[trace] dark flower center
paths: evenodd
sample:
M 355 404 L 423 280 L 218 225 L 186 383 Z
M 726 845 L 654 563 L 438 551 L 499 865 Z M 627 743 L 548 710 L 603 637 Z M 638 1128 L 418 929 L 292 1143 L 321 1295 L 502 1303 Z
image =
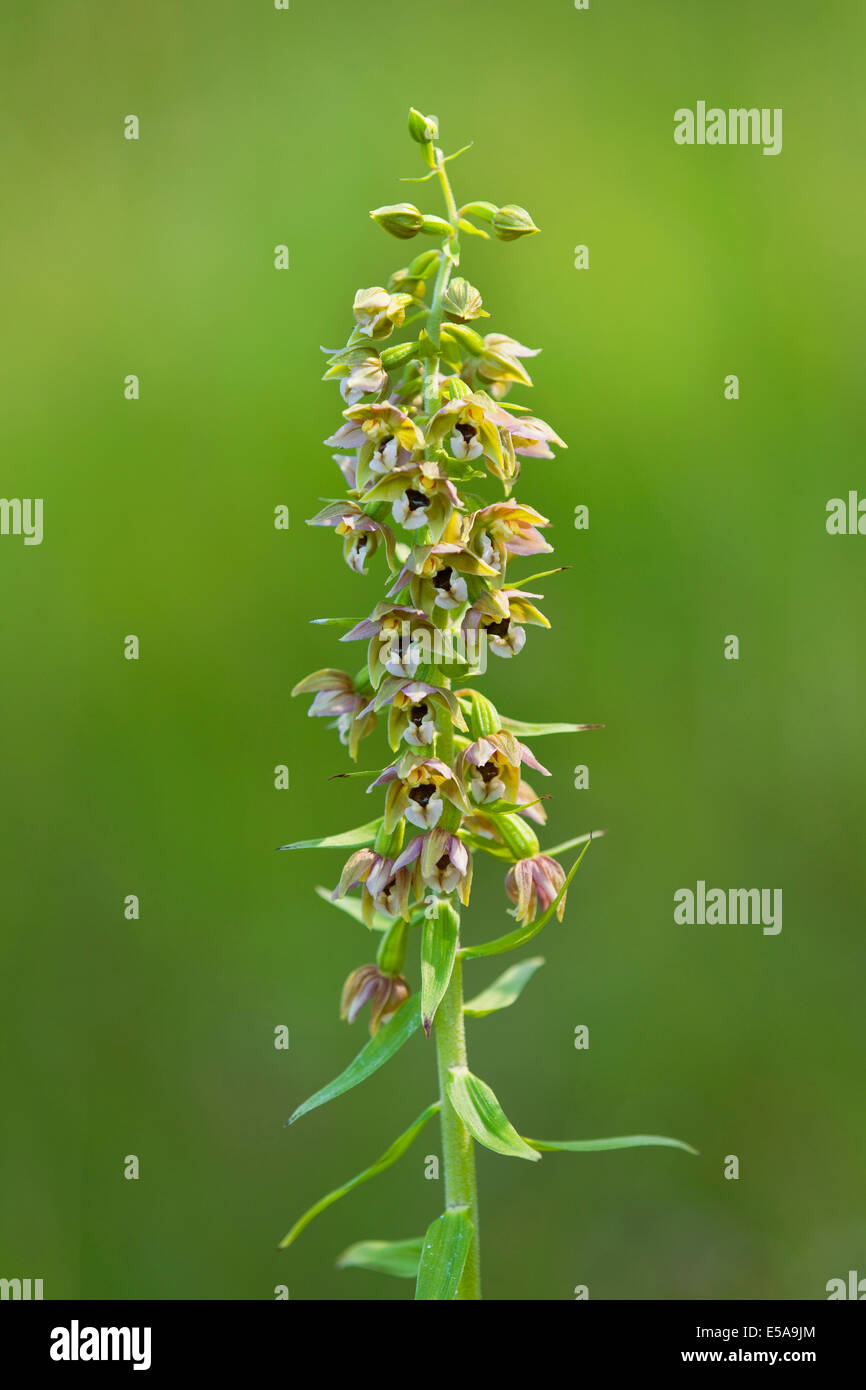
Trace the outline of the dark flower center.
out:
M 498 769 L 495 761 L 489 761 L 479 769 L 480 775 L 485 784 L 491 782 L 498 774 Z
M 440 570 L 434 578 L 433 583 L 434 587 L 441 590 L 447 590 L 451 588 L 453 569 L 449 566 Z
M 510 622 L 510 618 L 504 618 L 502 620 L 485 624 L 485 630 L 497 637 L 505 637 L 508 633 Z
M 445 871 L 451 863 L 449 855 L 445 852 L 436 863 L 436 867 L 441 871 Z
M 419 490 L 410 488 L 406 490 L 406 497 L 409 504 L 409 510 L 412 511 L 426 508 L 429 504 L 429 498 Z
M 424 703 L 412 706 L 410 714 L 410 721 L 419 727 L 428 713 L 428 706 Z
M 473 425 L 461 422 L 457 422 L 456 429 L 468 445 L 476 436 L 477 431 Z
M 409 794 L 410 799 L 425 808 L 436 790 L 435 784 L 430 783 L 421 785 L 412 789 Z

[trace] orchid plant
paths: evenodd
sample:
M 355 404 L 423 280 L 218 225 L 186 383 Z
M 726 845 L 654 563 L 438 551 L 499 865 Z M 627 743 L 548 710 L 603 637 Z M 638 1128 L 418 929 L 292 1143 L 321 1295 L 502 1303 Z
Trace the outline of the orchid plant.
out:
M 601 727 L 574 723 L 527 723 L 501 714 L 474 683 L 485 671 L 487 654 L 508 660 L 522 651 L 528 626 L 550 627 L 528 585 L 558 571 L 511 578 L 510 564 L 552 550 L 543 533 L 549 520 L 511 495 L 524 459 L 552 458 L 560 436 L 521 404 L 503 402 L 513 388 L 532 386 L 525 362 L 537 353 L 503 332 L 479 333 L 479 321 L 488 317 L 480 292 L 459 274 L 463 236 L 515 242 L 539 231 L 524 207 L 476 201 L 457 206 L 446 166 L 463 151 L 443 156 L 436 118 L 411 110 L 408 125 L 429 170 L 417 182 L 436 179 L 444 196 L 445 218 L 404 202 L 375 209 L 369 216 L 398 240 L 432 236 L 438 243 L 392 275 L 387 285 L 358 289 L 346 346 L 329 352 L 325 379 L 339 382 L 345 420 L 328 440 L 349 495 L 327 503 L 310 524 L 335 528 L 349 568 L 363 576 L 377 551 L 385 555 L 385 592 L 366 617 L 347 628 L 341 642 L 366 642 L 366 662 L 357 676 L 328 667 L 299 682 L 292 694 L 313 694 L 309 715 L 331 719 L 352 760 L 382 719 L 394 761 L 374 775 L 368 791 L 385 793 L 381 815 L 353 830 L 283 847 L 351 850 L 333 892 L 320 887 L 319 894 L 379 937 L 374 960 L 354 969 L 342 988 L 341 1015 L 351 1023 L 369 1005 L 369 1040 L 345 1070 L 296 1109 L 289 1123 L 348 1091 L 378 1070 L 416 1032 L 435 1037 L 439 1094 L 372 1165 L 306 1210 L 280 1244 L 287 1248 L 318 1213 L 396 1161 L 435 1114 L 441 1125 L 445 1209 L 418 1239 L 366 1240 L 346 1250 L 337 1263 L 414 1279 L 418 1300 L 480 1299 L 480 1253 L 474 1148 L 477 1143 L 505 1156 L 537 1162 L 545 1150 L 588 1151 L 656 1144 L 687 1149 L 680 1141 L 649 1135 L 551 1142 L 521 1136 L 489 1086 L 468 1068 L 464 1022 L 512 1005 L 543 960 L 523 959 L 464 1002 L 463 965 L 521 948 L 565 910 L 567 889 L 598 832 L 582 834 L 542 851 L 536 830 L 547 821 L 543 801 L 523 773 L 550 775 L 529 746 L 537 737 Z M 469 905 L 475 855 L 499 861 L 515 927 L 493 940 L 463 945 L 461 910 Z M 414 991 L 404 973 L 410 949 L 419 960 Z M 493 477 L 504 498 L 492 502 L 478 492 Z M 567 871 L 561 860 L 572 849 L 579 852 Z

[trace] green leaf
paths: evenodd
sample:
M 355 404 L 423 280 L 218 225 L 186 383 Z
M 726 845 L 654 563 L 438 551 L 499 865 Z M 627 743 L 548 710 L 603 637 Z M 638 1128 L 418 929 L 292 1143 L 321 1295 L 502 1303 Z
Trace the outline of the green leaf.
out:
M 357 899 L 346 897 L 334 900 L 331 895 L 331 890 L 318 884 L 315 889 L 316 894 L 324 901 L 347 914 L 367 928 L 367 924 L 364 920 L 361 901 Z M 382 932 L 387 930 L 391 925 L 391 920 L 378 912 L 374 912 L 372 923 L 372 930 Z
M 604 1139 L 568 1141 L 543 1141 L 527 1138 L 526 1143 L 540 1151 L 591 1152 L 649 1146 L 654 1146 L 678 1148 L 694 1155 L 698 1154 L 697 1150 L 682 1141 L 667 1137 L 651 1135 L 632 1135 Z
M 379 1240 L 362 1241 L 352 1245 L 339 1256 L 336 1262 L 338 1268 L 358 1268 L 402 1278 L 416 1279 L 424 1241 L 422 1237 L 396 1242 L 387 1242 Z
M 603 728 L 603 724 L 546 723 L 524 722 L 503 717 L 501 722 L 502 728 L 514 734 L 518 737 L 528 737 L 566 733 L 573 733 Z
M 440 1108 L 440 1101 L 430 1105 L 398 1139 L 394 1141 L 381 1157 L 369 1167 L 340 1187 L 327 1194 L 311 1207 L 298 1219 L 279 1245 L 279 1249 L 287 1248 L 316 1216 L 358 1186 L 394 1164 L 410 1146 L 417 1135 L 430 1119 Z
M 582 844 L 587 844 L 592 841 L 602 838 L 608 831 L 601 829 L 586 833 L 580 836 L 574 837 L 551 848 L 547 848 L 542 851 L 545 855 L 552 856 L 557 855 L 565 852 Z
M 381 817 L 362 826 L 334 835 L 292 843 L 280 846 L 279 850 L 289 850 L 313 848 L 353 848 L 367 845 L 373 842 L 382 823 Z
M 402 1003 L 396 1012 L 363 1047 L 360 1052 L 339 1076 L 318 1091 L 294 1111 L 287 1123 L 291 1124 L 304 1115 L 346 1092 L 367 1079 L 397 1052 L 421 1024 L 420 996 L 414 995 Z
M 423 1027 L 428 1037 L 435 1014 L 450 981 L 456 953 L 460 920 L 459 915 L 447 900 L 439 899 L 434 916 L 424 918 L 422 932 L 421 957 L 421 1015 Z
M 452 1301 L 456 1299 L 467 1257 L 474 1235 L 473 1225 L 468 1206 L 448 1209 L 430 1225 L 424 1239 L 417 1280 L 415 1299 L 419 1301 Z
M 532 923 L 479 946 L 464 948 L 460 954 L 467 958 L 476 958 L 502 953 L 522 946 L 540 932 L 554 914 L 592 842 L 592 834 L 586 840 L 583 850 L 570 869 L 557 896 L 543 914 Z
M 447 1092 L 452 1106 L 475 1139 L 486 1147 L 501 1154 L 536 1161 L 541 1156 L 522 1139 L 507 1118 L 492 1089 L 463 1066 L 451 1069 Z
M 534 957 L 516 964 L 509 968 L 486 989 L 464 1004 L 463 1014 L 472 1017 L 483 1017 L 493 1012 L 507 1007 L 517 1000 L 531 977 L 544 963 L 544 957 Z

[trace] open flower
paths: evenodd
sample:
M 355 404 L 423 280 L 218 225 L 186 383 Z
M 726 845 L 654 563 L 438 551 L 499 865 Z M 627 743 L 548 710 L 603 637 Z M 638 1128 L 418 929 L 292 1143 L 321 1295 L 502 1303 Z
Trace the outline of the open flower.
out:
M 373 963 L 358 968 L 350 974 L 343 987 L 340 1006 L 340 1017 L 353 1023 L 363 1007 L 371 1003 L 370 1034 L 375 1035 L 382 1024 L 387 1023 L 411 992 L 407 982 L 401 975 L 390 975 L 383 972 Z
M 385 388 L 389 380 L 387 372 L 378 353 L 368 343 L 352 344 L 329 355 L 327 368 L 322 380 L 339 379 L 341 395 L 350 407 L 355 404 L 365 395 L 379 395 Z
M 542 596 L 515 589 L 486 590 L 465 614 L 463 620 L 464 631 L 484 632 L 490 652 L 498 656 L 508 658 L 520 652 L 526 641 L 524 624 L 530 623 L 549 628 L 551 624 L 538 609 L 527 600 Z
M 351 758 L 356 762 L 359 742 L 372 732 L 377 722 L 376 712 L 370 707 L 368 694 L 359 691 L 354 679 L 347 673 L 335 668 L 326 668 L 313 673 L 295 685 L 291 692 L 292 696 L 312 693 L 314 697 L 308 712 L 309 717 L 332 717 L 339 732 L 340 741 L 348 747 Z
M 366 562 L 376 551 L 380 538 L 384 538 L 389 561 L 393 569 L 394 537 L 390 528 L 366 514 L 356 502 L 348 500 L 331 503 L 308 521 L 308 525 L 321 525 L 333 527 L 338 535 L 342 536 L 344 559 L 351 569 L 360 574 L 367 574 Z
M 533 753 L 510 732 L 503 730 L 478 739 L 463 750 L 459 763 L 460 775 L 476 805 L 487 805 L 501 799 L 517 805 L 520 783 L 520 768 L 522 762 L 548 777 L 550 772 L 538 762 Z
M 415 884 L 418 897 L 422 885 L 446 895 L 456 891 L 464 904 L 468 903 L 472 879 L 472 858 L 466 846 L 457 836 L 437 827 L 431 830 L 425 835 L 415 837 L 395 862 L 400 869 L 415 864 L 420 882 Z
M 552 547 L 541 534 L 537 527 L 550 525 L 549 521 L 531 507 L 519 504 L 512 498 L 483 508 L 473 514 L 469 521 L 469 545 L 485 563 L 504 571 L 508 554 L 526 556 L 553 551 Z
M 520 924 L 527 925 L 534 920 L 539 911 L 544 912 L 555 900 L 565 881 L 565 871 L 557 860 L 543 854 L 538 854 L 533 857 L 519 860 L 508 869 L 505 882 L 506 890 L 515 907 L 510 911 Z M 562 920 L 567 895 L 564 894 L 557 907 L 556 913 L 558 920 Z
M 418 460 L 394 468 L 363 495 L 365 504 L 385 500 L 392 502 L 391 513 L 393 520 L 405 530 L 416 530 L 427 527 L 434 542 L 440 539 L 453 512 L 460 504 L 460 497 L 454 485 L 436 462 L 429 460 Z
M 388 734 L 390 745 L 396 751 L 402 738 L 411 748 L 431 747 L 437 728 L 437 719 L 450 719 L 457 728 L 463 729 L 467 727 L 457 699 L 451 691 L 418 680 L 404 680 L 399 677 L 387 676 L 382 681 L 368 709 L 377 711 L 389 705 Z
M 510 437 L 512 433 L 524 431 L 524 423 L 495 403 L 485 392 L 477 391 L 467 396 L 458 396 L 449 401 L 433 414 L 426 429 L 429 442 L 445 444 L 456 461 L 482 459 L 490 471 L 505 482 L 515 474 L 514 449 Z
M 540 350 L 530 349 L 508 335 L 499 333 L 489 333 L 484 336 L 484 350 L 473 364 L 479 376 L 483 378 L 492 395 L 497 398 L 503 397 L 513 383 L 532 386 L 531 378 L 519 359 L 538 355 Z
M 485 578 L 498 578 L 498 571 L 467 547 L 467 529 L 465 519 L 453 513 L 440 540 L 434 544 L 414 547 L 407 558 L 389 591 L 389 597 L 395 597 L 408 585 L 412 602 L 430 616 L 437 609 L 451 610 L 466 604 L 470 600 L 466 576 L 470 575 Z
M 389 833 L 404 815 L 409 822 L 422 829 L 431 829 L 439 823 L 446 800 L 463 813 L 469 813 L 470 807 L 452 769 L 440 759 L 415 754 L 408 750 L 398 762 L 387 769 L 368 787 L 368 792 L 379 785 L 388 785 L 384 813 L 384 829 Z
M 398 868 L 394 860 L 368 848 L 354 851 L 344 866 L 339 883 L 331 895 L 333 901 L 337 901 L 359 885 L 362 890 L 361 902 L 363 919 L 368 927 L 372 925 L 374 912 L 379 912 L 391 918 L 401 917 L 408 922 L 410 904 L 413 899 L 413 874 L 403 866 Z
M 369 617 L 358 623 L 342 637 L 342 642 L 368 638 L 367 666 L 371 684 L 376 690 L 386 674 L 401 679 L 412 679 L 421 665 L 430 660 L 432 648 L 432 636 L 427 615 L 420 609 L 385 601 L 377 604 Z
M 356 448 L 360 450 L 356 474 L 359 487 L 367 487 L 370 481 L 411 460 L 412 451 L 424 448 L 424 436 L 419 427 L 407 413 L 394 403 L 388 401 L 353 405 L 343 412 L 347 422 L 324 442 L 337 449 Z

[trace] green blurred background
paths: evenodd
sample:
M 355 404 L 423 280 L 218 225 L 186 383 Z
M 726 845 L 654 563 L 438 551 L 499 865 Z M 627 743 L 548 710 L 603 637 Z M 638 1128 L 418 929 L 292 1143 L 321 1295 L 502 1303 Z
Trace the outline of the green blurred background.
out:
M 315 898 L 314 884 L 335 882 L 340 854 L 275 855 L 274 846 L 369 818 L 362 782 L 328 783 L 346 754 L 288 691 L 302 674 L 346 657 L 317 615 L 366 613 L 380 591 L 380 565 L 365 583 L 343 566 L 334 536 L 302 525 L 337 479 L 323 440 L 339 420 L 318 347 L 343 341 L 355 287 L 382 282 L 407 254 L 367 219 L 367 208 L 410 196 L 439 212 L 436 190 L 397 182 L 423 170 L 404 127 L 409 104 L 438 113 L 446 149 L 476 143 L 452 168 L 458 197 L 525 203 L 544 235 L 513 245 L 469 241 L 462 268 L 483 291 L 493 327 L 539 347 L 532 403 L 571 444 L 556 462 L 527 463 L 517 494 L 552 518 L 558 560 L 573 567 L 545 587 L 552 633 L 533 631 L 521 660 L 492 663 L 486 690 L 515 717 L 605 722 L 605 731 L 537 745 L 553 772 L 549 843 L 600 825 L 612 830 L 580 869 L 565 921 L 535 942 L 548 961 L 515 1009 L 470 1025 L 470 1059 L 524 1133 L 561 1138 L 643 1131 L 677 1134 L 701 1150 L 548 1156 L 535 1168 L 479 1152 L 485 1291 L 488 1298 L 569 1299 L 581 1282 L 594 1298 L 823 1298 L 827 1279 L 866 1267 L 862 1022 L 863 546 L 825 533 L 825 502 L 862 484 L 863 11 L 847 3 L 601 3 L 336 3 L 205 0 L 55 4 L 6 5 L 2 19 L 6 306 L 3 495 L 45 498 L 45 543 L 2 537 L 4 900 L 0 1275 L 44 1278 L 46 1298 L 270 1298 L 285 1283 L 293 1299 L 406 1298 L 411 1285 L 332 1266 L 351 1241 L 419 1235 L 441 1206 L 441 1184 L 423 1178 L 433 1127 L 398 1166 L 329 1211 L 284 1255 L 274 1247 L 302 1208 L 376 1157 L 435 1093 L 433 1050 L 419 1037 L 368 1084 L 285 1130 L 290 1109 L 344 1066 L 365 1038 L 336 1018 L 341 982 L 373 950 L 362 929 Z M 673 110 L 696 103 L 784 108 L 784 152 L 674 146 Z M 713 885 L 784 888 L 784 931 L 674 925 L 672 893 L 701 877 Z M 479 865 L 468 931 L 476 940 L 508 929 L 499 868 Z M 473 992 L 502 968 L 496 960 L 468 967 Z M 722 660 L 725 634 L 740 636 L 740 662 Z M 141 660 L 122 659 L 125 634 L 140 636 Z M 272 528 L 277 504 L 292 507 L 289 533 Z M 140 894 L 141 920 L 123 920 L 126 894 Z M 576 763 L 589 763 L 590 790 L 572 789 Z M 740 401 L 722 399 L 726 374 L 740 375 Z M 291 767 L 291 790 L 273 789 L 275 764 Z M 123 400 L 126 374 L 140 375 L 141 400 Z M 572 528 L 575 504 L 590 506 L 589 532 Z M 121 138 L 125 115 L 141 119 L 138 143 Z M 290 271 L 273 269 L 275 244 L 290 246 Z M 275 1025 L 291 1028 L 290 1051 L 274 1051 Z M 573 1049 L 575 1025 L 590 1026 L 590 1051 Z M 589 245 L 590 270 L 573 269 L 575 244 Z M 722 1178 L 726 1154 L 740 1156 L 740 1180 Z M 122 1177 L 129 1153 L 140 1157 L 140 1181 Z

